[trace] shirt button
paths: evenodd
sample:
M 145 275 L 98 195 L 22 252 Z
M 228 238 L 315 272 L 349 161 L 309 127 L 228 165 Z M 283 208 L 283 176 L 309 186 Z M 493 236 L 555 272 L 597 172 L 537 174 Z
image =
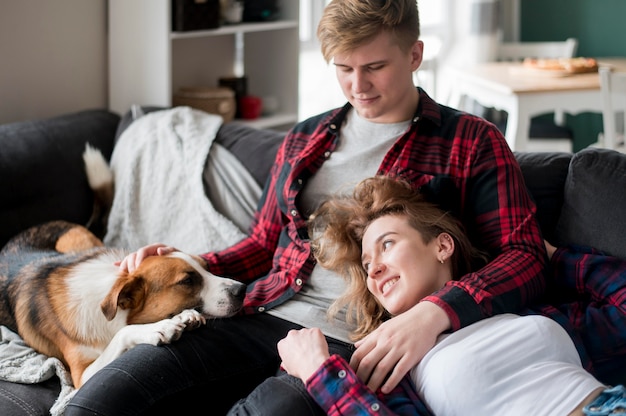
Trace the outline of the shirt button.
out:
M 258 312 L 263 312 L 265 311 L 265 307 L 261 306 L 257 308 Z
M 296 285 L 301 286 L 302 286 L 303 282 L 302 279 L 298 278 L 295 281 Z
M 330 151 L 326 151 L 324 154 L 325 159 L 326 158 L 329 158 L 331 154 L 331 153 Z
M 379 403 L 373 403 L 371 406 L 371 410 L 375 412 L 378 412 L 380 410 L 380 406 Z
M 298 213 L 296 209 L 292 209 L 290 212 L 293 217 L 296 217 Z
M 298 178 L 297 181 L 298 184 L 301 185 L 303 184 L 303 180 L 300 178 Z
M 338 373 L 338 377 L 342 379 L 345 378 L 347 374 L 345 370 L 340 370 Z

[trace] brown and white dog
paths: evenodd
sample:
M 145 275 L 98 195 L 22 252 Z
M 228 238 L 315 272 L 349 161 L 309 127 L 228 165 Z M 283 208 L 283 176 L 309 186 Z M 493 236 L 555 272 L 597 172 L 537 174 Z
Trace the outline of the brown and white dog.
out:
M 185 328 L 194 328 L 204 323 L 206 318 L 228 317 L 237 313 L 242 307 L 246 285 L 233 280 L 216 276 L 206 271 L 206 264 L 202 258 L 180 252 L 146 258 L 133 273 L 123 272 L 114 263 L 126 257 L 127 251 L 104 247 L 101 241 L 85 227 L 64 221 L 54 221 L 27 229 L 10 240 L 0 252 L 0 323 L 19 333 L 26 344 L 43 354 L 59 358 L 68 368 L 75 388 L 79 388 L 90 377 L 125 351 L 140 343 L 156 345 L 168 343 L 179 338 Z

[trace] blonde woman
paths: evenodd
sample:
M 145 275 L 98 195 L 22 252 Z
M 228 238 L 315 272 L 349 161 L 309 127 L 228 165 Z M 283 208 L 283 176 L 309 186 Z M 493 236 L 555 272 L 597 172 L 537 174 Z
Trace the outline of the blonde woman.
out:
M 292 331 L 278 345 L 284 370 L 304 381 L 311 396 L 330 414 L 381 414 L 492 415 L 611 415 L 626 410 L 626 395 L 623 387 L 609 388 L 583 369 L 576 349 L 567 332 L 553 320 L 539 315 L 523 316 L 504 314 L 474 324 L 450 334 L 440 336 L 437 344 L 410 373 L 411 377 L 390 395 L 373 394 L 344 359 L 329 354 L 323 334 L 315 328 Z M 357 326 L 352 336 L 358 340 L 373 332 L 389 318 L 403 313 L 452 281 L 484 263 L 487 259 L 471 245 L 459 222 L 452 216 L 426 200 L 406 183 L 386 177 L 375 177 L 364 181 L 355 188 L 353 196 L 330 199 L 312 216 L 311 227 L 315 257 L 320 264 L 343 275 L 349 283 L 347 292 L 333 305 L 332 314 L 345 307 Z M 412 382 L 417 388 L 419 399 L 412 395 L 409 388 Z

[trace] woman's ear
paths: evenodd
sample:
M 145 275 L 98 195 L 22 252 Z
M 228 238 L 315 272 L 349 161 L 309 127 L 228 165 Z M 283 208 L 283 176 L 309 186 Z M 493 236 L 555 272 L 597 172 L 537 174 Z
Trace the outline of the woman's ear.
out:
M 450 234 L 446 233 L 441 233 L 436 237 L 437 243 L 437 253 L 438 259 L 441 263 L 445 263 L 445 261 L 451 257 L 454 252 L 455 248 L 455 244 L 453 239 Z

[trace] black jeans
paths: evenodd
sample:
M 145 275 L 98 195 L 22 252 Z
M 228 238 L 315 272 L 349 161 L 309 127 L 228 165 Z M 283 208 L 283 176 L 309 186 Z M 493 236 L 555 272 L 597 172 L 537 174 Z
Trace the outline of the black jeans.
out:
M 23 384 L 4 381 L 0 381 L 0 415 L 5 416 L 30 416 L 37 415 L 46 416 L 50 414 L 50 409 L 54 404 L 60 392 L 61 388 L 60 381 L 56 376 L 46 381 L 36 384 Z
M 297 329 L 301 326 L 265 314 L 259 314 L 211 321 L 204 327 L 186 333 L 177 341 L 165 346 L 140 345 L 130 350 L 93 376 L 73 397 L 66 411 L 66 416 L 85 415 L 162 415 L 182 414 L 225 415 L 235 402 L 245 397 L 265 380 L 277 374 L 280 362 L 276 347 L 277 342 L 291 329 Z M 271 401 L 307 400 L 307 394 L 293 395 L 294 377 L 291 381 L 274 390 Z M 271 415 L 293 415 L 285 405 L 286 412 Z M 320 409 L 314 407 L 313 414 L 320 414 Z M 343 344 L 348 352 L 350 346 Z M 299 389 L 304 389 L 300 382 Z
M 277 376 L 268 378 L 262 383 L 247 397 L 241 400 L 229 411 L 228 416 L 250 416 L 295 415 L 299 416 L 308 415 L 315 415 L 322 416 L 326 414 L 311 397 L 306 390 L 302 381 L 298 378 L 290 376 L 281 369 Z M 345 358 L 349 359 L 354 350 L 353 346 L 333 339 L 327 338 L 330 354 L 338 354 Z

